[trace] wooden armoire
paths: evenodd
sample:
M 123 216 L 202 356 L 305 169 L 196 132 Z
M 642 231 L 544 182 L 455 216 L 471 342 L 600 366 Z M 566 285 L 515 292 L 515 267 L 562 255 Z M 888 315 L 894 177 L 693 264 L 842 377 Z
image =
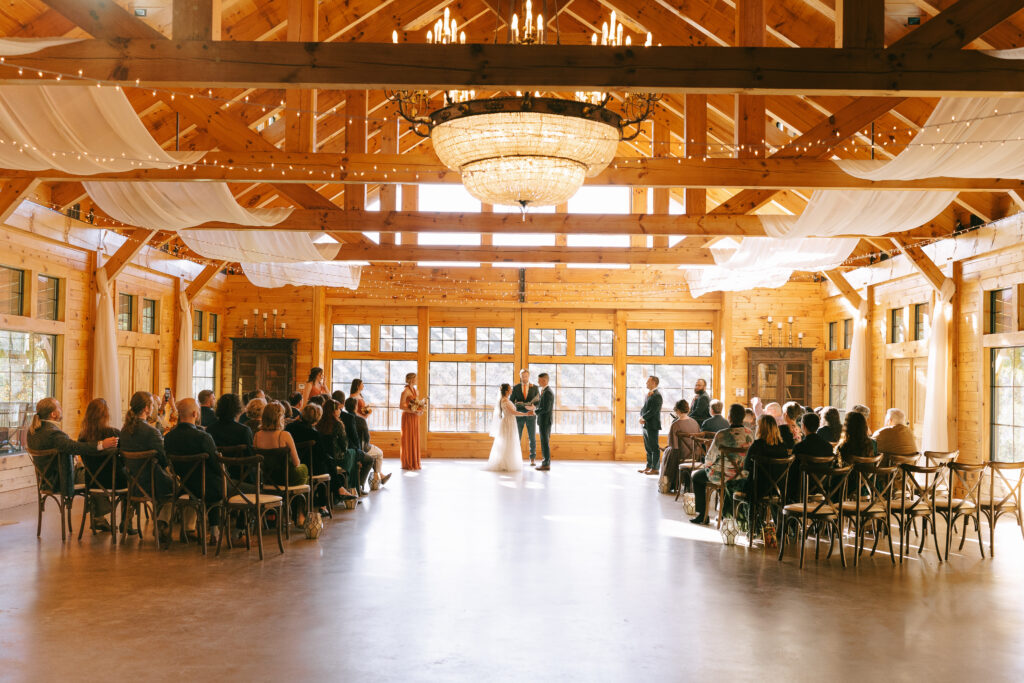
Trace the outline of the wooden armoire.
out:
M 748 398 L 759 397 L 764 404 L 775 402 L 782 404 L 794 400 L 803 406 L 810 405 L 812 394 L 812 360 L 813 348 L 795 347 L 747 347 L 748 359 Z
M 241 395 L 256 389 L 262 389 L 271 397 L 283 399 L 296 390 L 294 375 L 296 338 L 246 338 L 232 337 L 232 383 L 231 390 Z

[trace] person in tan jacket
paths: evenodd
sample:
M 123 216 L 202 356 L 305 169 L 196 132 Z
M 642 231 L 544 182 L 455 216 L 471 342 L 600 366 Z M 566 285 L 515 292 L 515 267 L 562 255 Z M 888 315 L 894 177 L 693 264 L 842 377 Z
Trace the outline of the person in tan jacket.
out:
M 909 455 L 918 452 L 913 431 L 905 424 L 906 416 L 902 410 L 895 408 L 890 408 L 886 413 L 885 426 L 877 431 L 873 436 L 877 445 L 877 452 L 896 455 Z

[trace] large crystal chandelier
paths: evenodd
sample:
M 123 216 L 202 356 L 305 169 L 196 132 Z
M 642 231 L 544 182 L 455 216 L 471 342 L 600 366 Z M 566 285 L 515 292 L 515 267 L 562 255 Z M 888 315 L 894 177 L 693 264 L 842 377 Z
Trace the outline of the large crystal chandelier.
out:
M 641 132 L 638 124 L 645 120 L 658 96 L 642 93 L 628 93 L 621 98 L 619 113 L 608 108 L 613 96 L 604 92 L 577 92 L 565 97 L 529 92 L 478 98 L 475 91 L 446 91 L 442 108 L 432 108 L 429 94 L 423 91 L 398 91 L 387 94 L 418 135 L 429 137 L 442 164 L 459 173 L 468 192 L 483 203 L 522 207 L 562 205 L 579 190 L 585 178 L 599 174 L 611 162 L 620 141 L 633 139 Z M 535 16 L 530 0 L 523 5 L 522 21 L 518 12 L 512 11 L 507 26 L 507 39 L 511 44 L 527 45 L 544 44 L 550 35 L 540 11 Z M 447 44 L 467 41 L 447 8 L 426 35 L 429 43 Z M 632 43 L 613 13 L 599 35 L 594 33 L 590 41 L 592 45 L 627 46 Z M 558 42 L 557 16 L 554 42 Z M 645 45 L 652 44 L 649 33 Z

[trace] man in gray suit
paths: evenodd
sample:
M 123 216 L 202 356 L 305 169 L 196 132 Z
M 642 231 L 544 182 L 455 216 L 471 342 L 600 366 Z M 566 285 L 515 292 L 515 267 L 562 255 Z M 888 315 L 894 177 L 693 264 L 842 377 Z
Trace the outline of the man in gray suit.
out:
M 540 435 L 541 449 L 543 460 L 537 471 L 550 471 L 550 437 L 553 420 L 554 393 L 549 386 L 549 377 L 547 373 L 542 373 L 537 376 L 540 389 L 540 396 L 539 403 L 536 409 L 536 417 Z

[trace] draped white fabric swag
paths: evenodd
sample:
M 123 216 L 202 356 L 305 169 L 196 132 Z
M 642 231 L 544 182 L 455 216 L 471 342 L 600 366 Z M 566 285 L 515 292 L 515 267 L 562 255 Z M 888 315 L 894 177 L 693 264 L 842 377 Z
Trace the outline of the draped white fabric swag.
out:
M 192 308 L 188 299 L 184 292 L 180 292 L 178 302 L 180 318 L 180 325 L 178 329 L 176 380 L 175 386 L 178 398 L 194 397 L 193 386 Z
M 153 139 L 121 90 L 112 87 L 19 85 L 0 87 L 0 167 L 32 171 L 55 169 L 78 175 L 87 175 L 104 172 L 119 172 L 142 168 L 171 168 L 183 163 L 191 163 L 201 158 L 205 152 L 170 153 L 163 150 Z
M 12 38 L 0 38 L 0 56 L 7 57 L 31 54 L 40 50 L 50 47 L 78 42 L 82 39 L 76 38 Z
M 300 263 L 242 263 L 242 268 L 250 282 L 258 287 L 273 288 L 289 285 L 304 286 L 318 286 L 357 289 L 361 278 L 361 267 L 339 262 L 319 261 Z
M 110 413 L 111 426 L 120 427 L 123 421 L 120 391 L 120 375 L 118 369 L 118 350 L 113 298 L 112 285 L 107 278 L 104 271 L 101 267 L 96 273 L 97 294 L 96 301 L 95 331 L 92 369 L 93 377 L 93 397 L 103 398 L 107 401 Z

